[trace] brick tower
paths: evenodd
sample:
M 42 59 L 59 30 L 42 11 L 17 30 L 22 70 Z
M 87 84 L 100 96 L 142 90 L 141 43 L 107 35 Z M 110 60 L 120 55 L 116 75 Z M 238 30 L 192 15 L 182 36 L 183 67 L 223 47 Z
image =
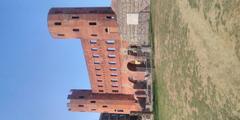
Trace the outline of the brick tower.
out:
M 72 90 L 72 94 L 67 97 L 70 99 L 70 104 L 69 102 L 68 106 L 70 109 L 70 111 L 84 112 L 88 111 L 93 112 L 110 113 L 121 113 L 119 114 L 125 113 L 129 114 L 130 112 L 142 110 L 141 109 L 139 105 L 135 99 L 133 95 L 115 94 L 106 94 L 92 93 L 91 90 Z
M 118 31 L 118 26 L 116 22 L 116 17 L 111 8 L 105 7 L 107 8 L 70 8 L 72 9 L 64 8 L 54 8 L 50 10 L 49 14 L 48 23 L 50 32 L 54 38 L 77 38 L 81 39 L 82 45 L 84 50 L 85 56 L 87 63 L 92 90 L 95 93 L 117 93 L 115 94 L 121 93 L 121 89 L 117 85 L 120 81 L 120 73 L 119 69 L 121 65 L 120 61 L 120 57 L 121 57 L 119 52 L 121 44 L 120 37 Z M 106 84 L 112 82 L 114 84 Z
M 139 102 L 139 98 L 144 97 L 144 92 L 142 89 L 144 78 L 144 72 L 140 69 L 143 63 L 137 61 L 135 56 L 128 55 L 129 51 L 128 52 L 129 45 L 126 41 L 121 39 L 118 29 L 119 29 L 116 18 L 117 17 L 110 7 L 91 7 L 89 8 L 53 8 L 49 11 L 48 20 L 48 26 L 52 37 L 60 39 L 76 38 L 81 40 L 87 65 L 92 90 L 72 90 L 72 94 L 67 98 L 70 99 L 69 110 L 74 111 L 97 112 L 119 113 L 128 114 L 135 111 L 142 111 L 142 108 Z M 137 49 L 135 45 L 132 49 Z M 140 94 L 137 97 L 136 93 Z

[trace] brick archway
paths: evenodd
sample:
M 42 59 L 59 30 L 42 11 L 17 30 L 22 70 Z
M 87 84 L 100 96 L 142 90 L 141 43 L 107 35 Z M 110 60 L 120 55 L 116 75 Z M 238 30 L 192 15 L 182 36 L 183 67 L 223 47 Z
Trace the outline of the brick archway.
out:
M 137 71 L 135 72 L 140 71 L 145 71 L 146 69 L 146 64 L 142 61 L 135 60 L 128 62 L 127 66 L 128 70 L 133 71 Z

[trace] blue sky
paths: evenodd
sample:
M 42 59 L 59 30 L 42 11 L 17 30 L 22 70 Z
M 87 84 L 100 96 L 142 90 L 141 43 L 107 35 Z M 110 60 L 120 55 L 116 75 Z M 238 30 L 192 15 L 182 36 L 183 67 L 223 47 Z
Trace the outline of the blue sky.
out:
M 66 102 L 67 104 L 67 95 L 70 89 L 90 88 L 88 75 L 81 45 L 79 40 L 53 40 L 48 32 L 47 23 L 47 16 L 48 10 L 52 7 L 74 7 L 97 6 L 110 6 L 110 0 L 1 0 L 0 9 L 1 16 L 0 23 L 1 28 L 0 31 L 1 38 L 0 39 L 0 117 L 1 120 L 98 120 L 99 114 L 95 113 L 75 113 L 67 111 Z

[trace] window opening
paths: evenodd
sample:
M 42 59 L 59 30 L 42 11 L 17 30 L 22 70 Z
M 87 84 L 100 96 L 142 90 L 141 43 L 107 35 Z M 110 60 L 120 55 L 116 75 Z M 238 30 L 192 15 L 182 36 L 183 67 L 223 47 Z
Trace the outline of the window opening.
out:
M 72 19 L 79 19 L 81 17 L 77 16 L 72 16 Z
M 115 51 L 117 49 L 115 48 L 107 48 L 108 51 Z
M 115 42 L 115 40 L 107 40 L 106 43 L 109 44 L 114 44 Z
M 106 16 L 107 19 L 114 19 L 114 16 Z
M 118 90 L 112 90 L 112 92 L 117 93 L 118 93 Z
M 94 26 L 98 24 L 95 22 L 89 22 L 89 25 L 92 25 L 90 26 L 94 25 Z
M 124 112 L 124 110 L 115 110 L 118 112 Z
M 100 74 L 96 74 L 96 76 L 103 76 Z
M 63 24 L 60 22 L 57 22 L 53 23 L 57 26 L 59 26 Z
M 118 82 L 118 79 L 111 79 L 112 82 Z
M 130 62 L 128 62 L 127 67 L 130 71 L 145 71 L 146 69 L 147 64 L 143 61 L 134 60 Z
M 111 58 L 116 58 L 116 55 L 112 54 L 109 54 L 108 57 Z
M 119 75 L 118 74 L 114 73 L 113 73 L 110 75 L 115 77 Z
M 101 80 L 96 80 L 99 82 L 104 82 Z
M 97 42 L 97 40 L 90 40 L 91 45 L 92 44 L 96 44 Z
M 99 58 L 101 56 L 97 54 L 93 54 L 93 58 Z
M 91 34 L 91 36 L 95 37 L 99 36 L 96 34 Z
M 107 32 L 109 32 L 108 28 L 105 28 L 105 32 L 109 33 Z
M 102 69 L 100 68 L 95 68 L 95 70 L 99 71 L 100 70 Z
M 95 61 L 94 64 L 100 64 L 100 62 L 99 61 Z
M 97 48 L 91 48 L 92 51 L 97 51 L 99 49 Z
M 104 108 L 105 108 L 109 107 L 106 105 L 101 106 Z
M 57 34 L 57 35 L 63 37 L 61 36 L 66 36 L 63 34 Z
M 111 71 L 117 71 L 117 68 L 110 68 Z
M 117 88 L 119 86 L 117 84 L 113 84 L 112 87 Z
M 110 65 L 115 65 L 117 63 L 115 62 L 109 62 Z
M 78 107 L 84 107 L 84 105 L 78 105 Z
M 73 32 L 79 32 L 80 30 L 76 28 L 75 29 L 74 27 Z

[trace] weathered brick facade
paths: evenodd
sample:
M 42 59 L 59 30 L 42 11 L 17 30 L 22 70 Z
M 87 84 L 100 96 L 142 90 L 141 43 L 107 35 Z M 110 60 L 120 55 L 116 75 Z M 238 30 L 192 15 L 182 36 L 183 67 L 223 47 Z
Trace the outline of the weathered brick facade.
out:
M 62 39 L 75 38 L 80 39 L 82 44 L 89 74 L 92 90 L 72 90 L 72 94 L 68 96 L 70 101 L 68 105 L 70 111 L 95 112 L 120 113 L 128 114 L 132 112 L 137 112 L 141 111 L 145 108 L 141 103 L 146 96 L 145 89 L 146 89 L 145 82 L 146 70 L 145 72 L 146 61 L 140 57 L 129 53 L 129 47 L 136 50 L 136 46 L 129 46 L 129 45 L 128 41 L 124 40 L 120 37 L 119 28 L 116 18 L 118 18 L 110 7 L 96 7 L 94 8 L 52 8 L 49 13 L 48 20 L 49 31 L 54 38 Z

